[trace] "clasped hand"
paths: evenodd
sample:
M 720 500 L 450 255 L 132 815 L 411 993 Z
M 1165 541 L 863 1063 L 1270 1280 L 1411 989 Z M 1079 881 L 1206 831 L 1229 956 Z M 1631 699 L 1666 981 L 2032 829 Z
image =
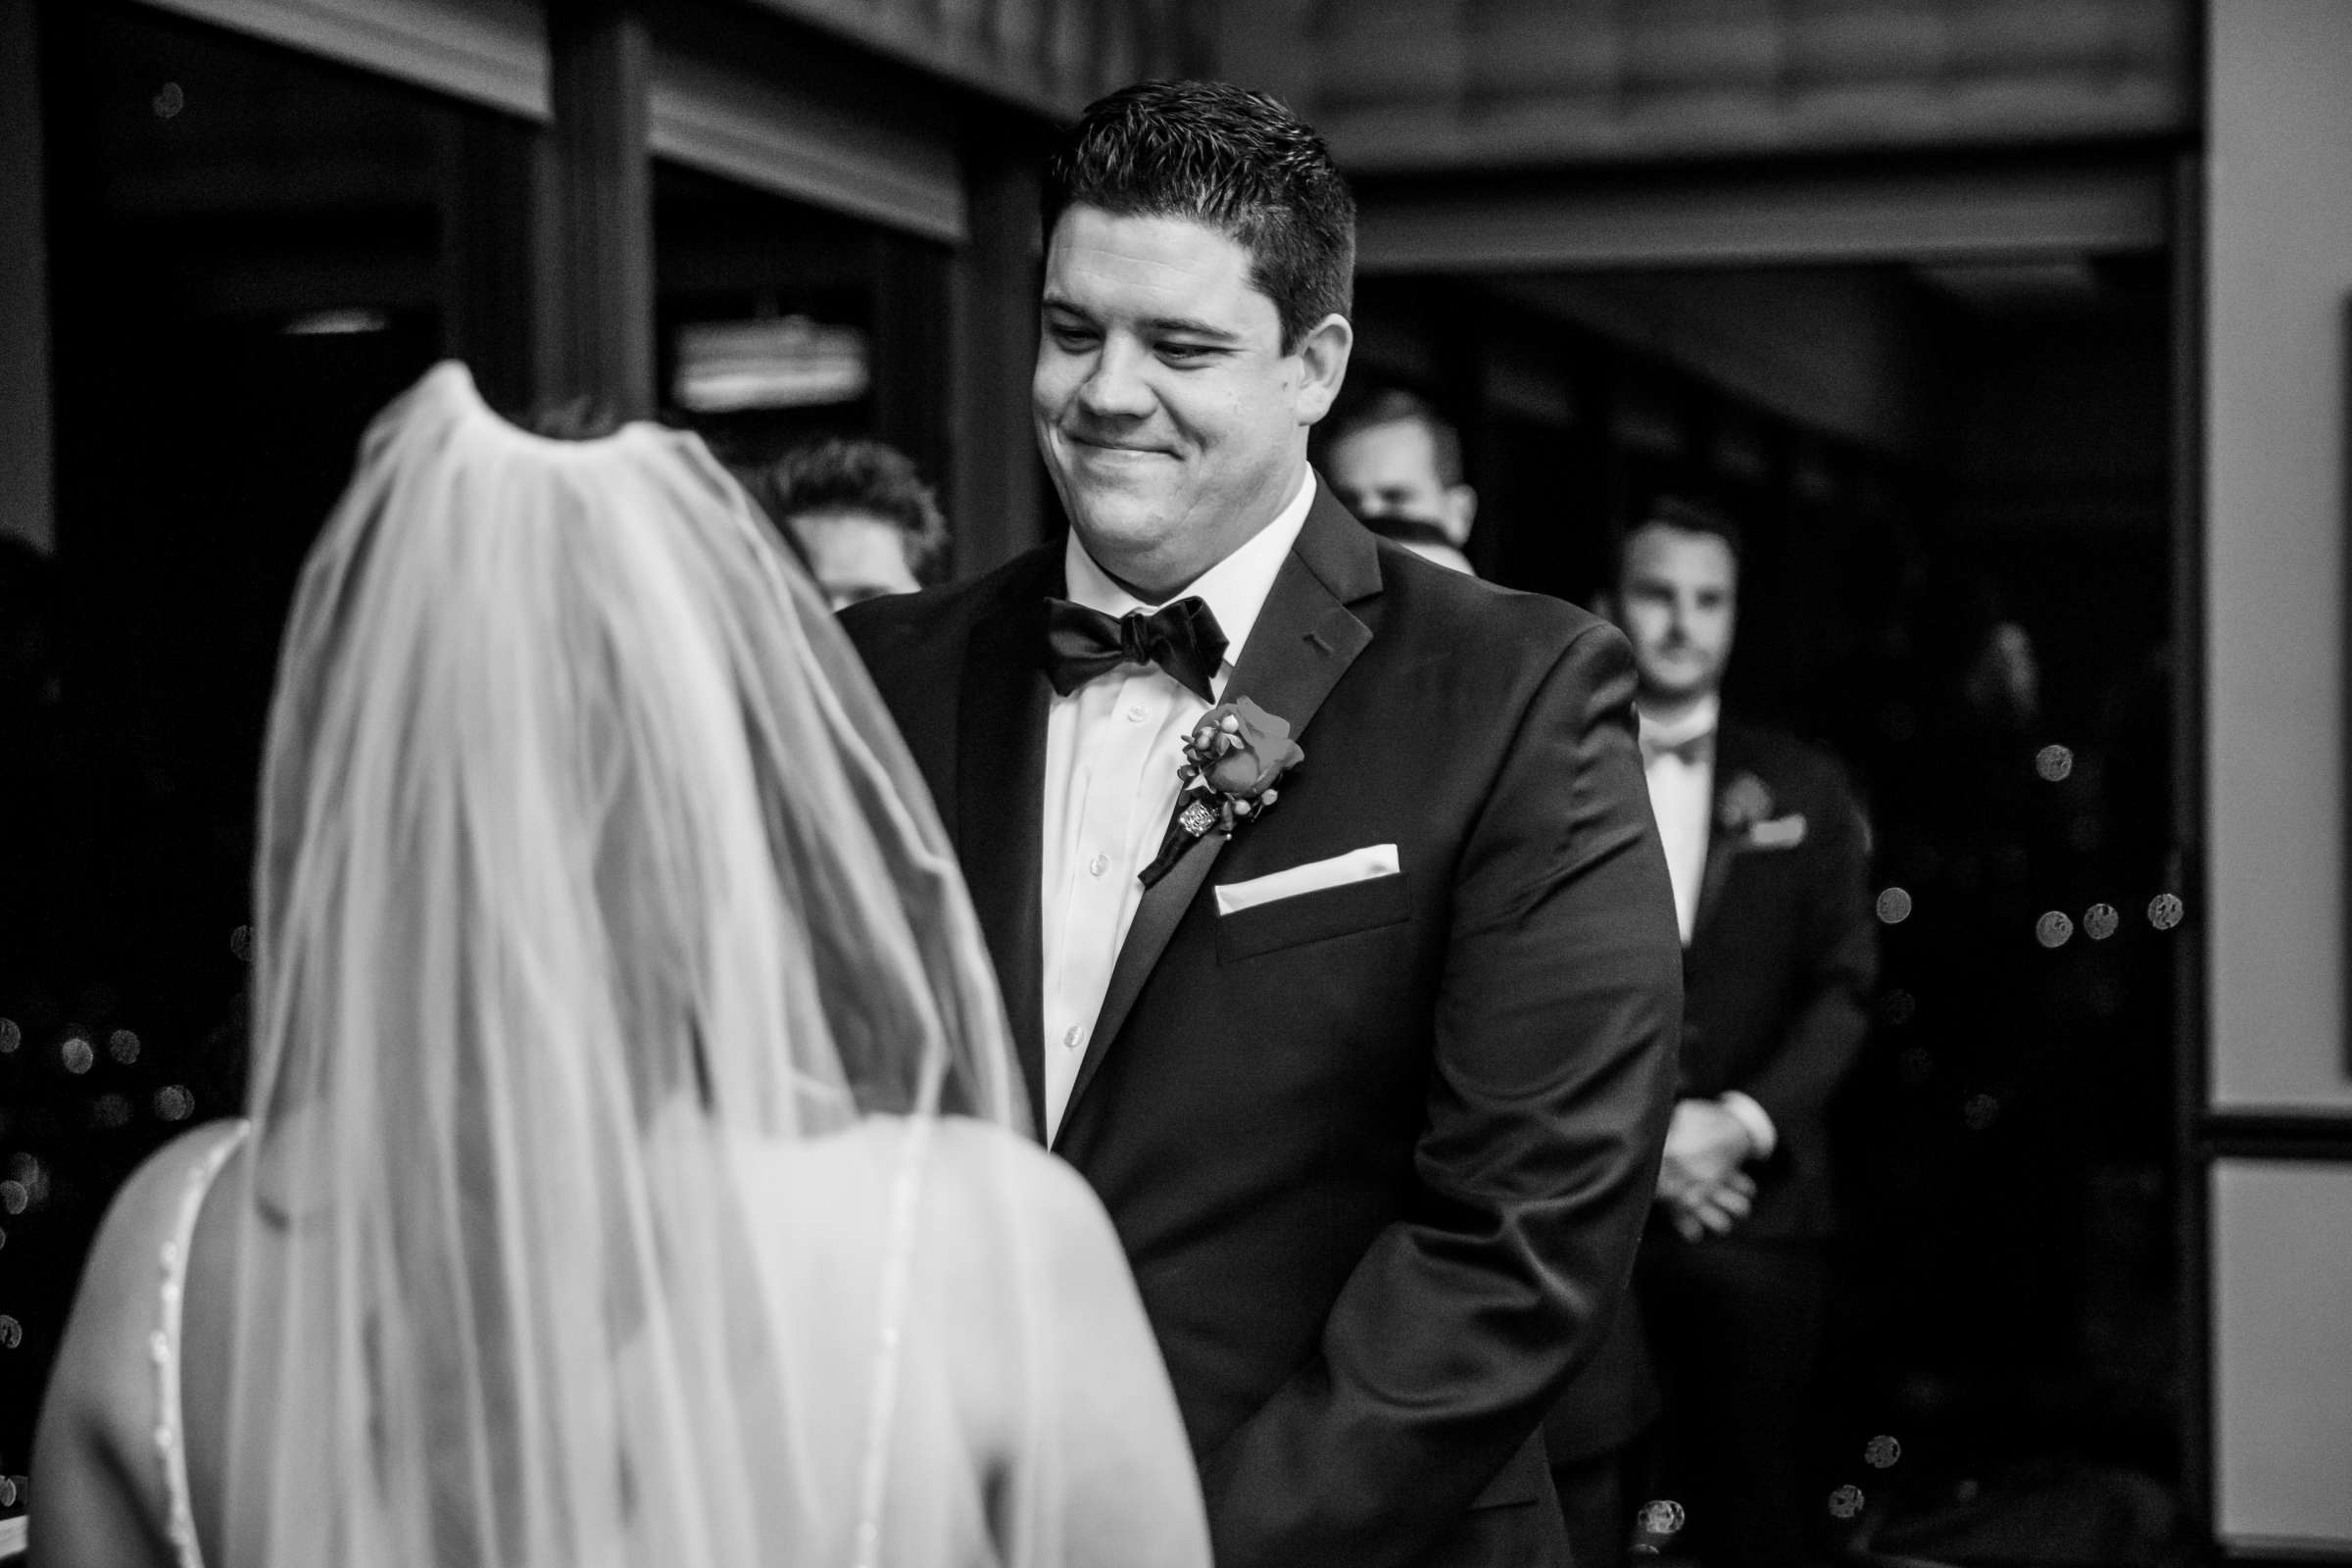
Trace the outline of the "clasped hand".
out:
M 1658 1180 L 1657 1200 L 1667 1206 L 1673 1224 L 1686 1241 L 1696 1242 L 1707 1234 L 1726 1235 L 1748 1216 L 1755 1184 L 1740 1168 L 1754 1151 L 1749 1134 L 1737 1117 L 1715 1101 L 1691 1099 L 1679 1102 L 1673 1112 Z

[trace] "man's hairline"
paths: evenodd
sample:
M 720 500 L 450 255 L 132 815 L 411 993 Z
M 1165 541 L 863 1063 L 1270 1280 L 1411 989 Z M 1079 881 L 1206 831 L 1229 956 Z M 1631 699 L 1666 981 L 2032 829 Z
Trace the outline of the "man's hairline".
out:
M 1070 214 L 1083 207 L 1110 218 L 1161 219 L 1189 223 L 1218 236 L 1239 249 L 1246 258 L 1245 285 L 1272 306 L 1276 314 L 1279 352 L 1286 358 L 1300 352 L 1307 341 L 1335 316 L 1354 330 L 1351 311 L 1330 311 L 1301 328 L 1296 342 L 1290 341 L 1281 303 L 1264 285 L 1264 266 L 1258 253 L 1238 233 L 1238 223 L 1228 224 L 1198 213 L 1141 203 L 1128 208 L 1110 207 L 1099 201 L 1072 198 L 1063 203 L 1044 235 L 1045 257 L 1050 260 L 1054 239 Z M 1040 313 L 1048 306 L 1041 287 Z M 1354 270 L 1351 263 L 1348 280 L 1352 286 Z
M 787 527 L 796 526 L 805 521 L 815 522 L 868 521 L 880 524 L 911 540 L 920 540 L 924 534 L 923 524 L 911 524 L 876 507 L 858 503 L 822 504 L 784 512 L 783 520 Z
M 1628 589 L 1632 576 L 1632 544 L 1639 536 L 1654 527 L 1698 538 L 1711 539 L 1723 546 L 1731 564 L 1730 580 L 1725 591 L 1726 602 L 1736 615 L 1744 568 L 1741 553 L 1725 535 L 1713 529 L 1691 526 L 1669 518 L 1648 518 L 1627 533 L 1619 550 L 1619 558 L 1612 583 L 1605 591 L 1608 598 L 1621 605 L 1629 598 Z
M 1420 429 L 1430 449 L 1430 469 L 1439 491 L 1445 493 L 1468 486 L 1465 478 L 1446 481 L 1438 459 L 1440 445 L 1436 415 L 1417 412 L 1408 412 L 1367 422 L 1355 422 L 1328 438 L 1329 449 L 1335 456 L 1340 447 L 1360 437 L 1379 431 L 1400 427 Z
M 1622 581 L 1630 563 L 1632 547 L 1635 540 L 1652 529 L 1661 529 L 1694 538 L 1711 540 L 1722 546 L 1731 561 L 1735 579 L 1741 574 L 1743 567 L 1742 550 L 1727 535 L 1718 529 L 1683 522 L 1672 517 L 1647 517 L 1626 533 L 1620 551 L 1620 564 L 1618 575 Z

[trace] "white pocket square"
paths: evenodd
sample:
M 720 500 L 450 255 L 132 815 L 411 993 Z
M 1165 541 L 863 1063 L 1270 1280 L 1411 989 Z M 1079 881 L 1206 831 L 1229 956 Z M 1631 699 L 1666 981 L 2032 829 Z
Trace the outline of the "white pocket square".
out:
M 1340 856 L 1301 864 L 1249 880 L 1214 886 L 1219 915 L 1228 915 L 1256 906 L 1337 886 L 1399 874 L 1397 848 L 1394 843 L 1360 848 Z

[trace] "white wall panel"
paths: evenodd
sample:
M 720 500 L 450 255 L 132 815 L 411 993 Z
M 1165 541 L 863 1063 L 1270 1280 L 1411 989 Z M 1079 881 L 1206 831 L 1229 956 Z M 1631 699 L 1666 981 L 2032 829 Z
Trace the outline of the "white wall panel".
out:
M 2212 1171 L 2217 1531 L 2225 1540 L 2252 1549 L 2352 1547 L 2352 1163 L 2220 1161 Z
M 2352 5 L 2338 0 L 2231 0 L 2209 7 L 2211 78 L 2208 220 L 2206 580 L 2210 911 L 2199 911 L 2210 949 L 2212 1100 L 2229 1108 L 2352 1106 L 2352 1078 L 2345 1069 L 2346 716 L 2347 302 L 2352 300 Z

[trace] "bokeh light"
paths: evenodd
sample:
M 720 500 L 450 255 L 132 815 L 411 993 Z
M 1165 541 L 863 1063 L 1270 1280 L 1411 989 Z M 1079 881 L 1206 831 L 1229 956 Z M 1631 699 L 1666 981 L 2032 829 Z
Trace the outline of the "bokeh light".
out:
M 1879 896 L 1876 906 L 1878 918 L 1886 925 L 1898 924 L 1908 918 L 1913 909 L 1912 896 L 1904 889 L 1898 886 L 1886 889 Z
M 78 1075 L 88 1072 L 96 1060 L 96 1052 L 90 1041 L 80 1034 L 68 1036 L 60 1045 L 60 1058 L 67 1071 Z
M 2147 915 L 2152 926 L 2159 931 L 2169 931 L 2180 924 L 2184 914 L 2184 905 L 2179 897 L 2170 893 L 2163 893 L 2153 899 L 2148 906 Z
M 190 1092 L 183 1085 L 170 1085 L 156 1092 L 153 1102 L 154 1114 L 162 1120 L 175 1122 L 187 1119 L 193 1113 L 194 1100 Z
M 20 1322 L 11 1315 L 0 1314 L 0 1348 L 13 1349 L 21 1344 L 23 1331 Z
M 1865 1499 L 1862 1491 L 1857 1487 L 1848 1484 L 1839 1487 L 1830 1494 L 1828 1505 L 1831 1513 L 1840 1519 L 1851 1519 L 1861 1512 Z
M 2111 904 L 2099 903 L 2090 906 L 2084 913 L 2082 927 L 2086 935 L 2093 941 L 2104 941 L 2115 934 L 2120 927 L 2120 913 Z
M 12 1019 L 0 1017 L 0 1054 L 13 1054 L 22 1045 L 22 1028 Z
M 126 1028 L 114 1030 L 108 1039 L 109 1054 L 116 1062 L 127 1065 L 137 1062 L 141 1050 L 141 1042 L 136 1033 Z
M 2046 949 L 2055 949 L 2067 944 L 2074 932 L 2074 923 L 2064 911 L 2050 910 L 2040 916 L 2035 928 L 2036 940 Z
M 2035 769 L 2041 778 L 2050 782 L 2062 782 L 2070 776 L 2074 765 L 2074 756 L 2067 746 L 2053 744 L 2042 748 L 2035 758 Z
M 1899 1442 L 1891 1436 L 1882 1435 L 1871 1438 L 1864 1450 L 1864 1461 L 1876 1469 L 1887 1469 L 1900 1459 L 1901 1449 Z
M 1647 1502 L 1640 1511 L 1639 1524 L 1642 1531 L 1653 1535 L 1673 1535 L 1682 1529 L 1686 1521 L 1686 1511 L 1680 1502 L 1669 1499 L 1658 1499 Z

